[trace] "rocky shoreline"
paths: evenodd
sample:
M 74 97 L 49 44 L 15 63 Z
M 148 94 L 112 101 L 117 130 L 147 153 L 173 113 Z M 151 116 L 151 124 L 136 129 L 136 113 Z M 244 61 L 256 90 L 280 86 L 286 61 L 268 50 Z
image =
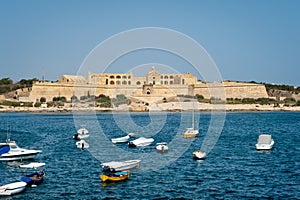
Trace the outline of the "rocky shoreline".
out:
M 0 112 L 4 113 L 5 112 L 19 112 L 42 113 L 69 113 L 74 112 L 78 113 L 83 112 L 89 113 L 98 112 L 155 112 L 180 112 L 191 111 L 193 108 L 191 104 L 187 104 L 176 102 L 178 103 L 168 103 L 158 104 L 154 106 L 150 107 L 146 111 L 140 110 L 134 110 L 130 109 L 130 106 L 121 107 L 113 108 L 105 108 L 93 107 L 83 108 L 61 107 L 42 108 L 30 107 L 6 107 L 4 106 L 0 108 Z M 217 112 L 215 111 L 224 112 L 278 112 L 282 111 L 295 112 L 300 112 L 300 107 L 298 106 L 289 107 L 281 105 L 282 106 L 275 107 L 272 105 L 247 104 L 216 104 L 196 103 L 194 109 L 200 112 Z

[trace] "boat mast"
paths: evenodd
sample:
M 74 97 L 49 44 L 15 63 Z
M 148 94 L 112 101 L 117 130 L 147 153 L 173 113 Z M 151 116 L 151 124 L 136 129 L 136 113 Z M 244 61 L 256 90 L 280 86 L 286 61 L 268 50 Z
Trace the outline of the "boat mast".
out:
M 192 127 L 194 131 L 194 100 L 193 102 L 193 106 L 192 119 Z

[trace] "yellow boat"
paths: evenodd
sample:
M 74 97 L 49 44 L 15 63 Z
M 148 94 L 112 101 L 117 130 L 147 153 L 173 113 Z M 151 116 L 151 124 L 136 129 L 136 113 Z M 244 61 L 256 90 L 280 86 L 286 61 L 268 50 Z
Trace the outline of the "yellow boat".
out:
M 100 177 L 103 182 L 115 182 L 122 181 L 128 179 L 130 175 L 129 171 L 120 171 L 122 172 L 113 173 L 105 174 L 101 174 Z

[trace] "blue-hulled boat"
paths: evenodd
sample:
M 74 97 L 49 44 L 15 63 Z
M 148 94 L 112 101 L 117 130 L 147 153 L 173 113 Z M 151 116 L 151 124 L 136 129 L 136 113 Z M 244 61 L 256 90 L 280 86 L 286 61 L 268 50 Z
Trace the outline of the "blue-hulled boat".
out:
M 37 185 L 43 182 L 43 181 L 45 174 L 44 170 L 40 170 L 38 171 L 33 173 L 25 176 L 23 177 L 21 177 L 21 181 L 25 182 L 28 185 L 26 186 Z

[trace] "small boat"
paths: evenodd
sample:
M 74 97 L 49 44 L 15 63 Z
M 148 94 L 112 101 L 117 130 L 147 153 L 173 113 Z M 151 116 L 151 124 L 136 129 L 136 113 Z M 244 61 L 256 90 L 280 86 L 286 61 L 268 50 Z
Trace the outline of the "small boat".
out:
M 269 134 L 261 134 L 260 136 L 259 134 L 258 140 L 256 145 L 256 149 L 259 150 L 271 150 L 274 144 L 274 140 L 273 140 L 271 135 Z
M 197 137 L 199 133 L 199 131 L 194 129 L 195 128 L 187 128 L 185 132 L 184 133 L 184 138 L 190 138 Z
M 204 160 L 206 157 L 206 153 L 200 150 L 197 150 L 192 153 L 194 155 L 194 159 L 199 160 Z
M 25 164 L 19 165 L 20 168 L 35 168 L 36 169 L 37 168 L 45 165 L 45 163 L 36 162 L 32 162 L 28 164 L 23 165 Z
M 114 172 L 127 170 L 137 168 L 140 166 L 140 161 L 142 160 L 129 160 L 125 161 L 113 161 L 101 164 L 102 170 L 102 171 L 107 172 Z
M 135 134 L 133 133 L 129 133 L 129 134 L 123 137 L 115 138 L 114 138 L 111 140 L 113 144 L 114 143 L 123 143 L 128 142 L 129 139 L 135 136 Z
M 43 182 L 43 181 L 45 174 L 44 170 L 40 170 L 38 171 L 33 173 L 25 176 L 23 177 L 21 177 L 21 181 L 25 182 L 27 185 L 28 186 L 37 185 Z
M 13 161 L 20 160 L 33 159 L 38 153 L 43 152 L 40 150 L 30 150 L 22 148 L 21 148 L 17 145 L 15 141 L 10 141 L 8 138 L 5 143 L 0 143 L 0 161 Z
M 82 135 L 86 135 L 90 133 L 89 132 L 86 128 L 81 128 L 77 130 L 77 133 Z
M 163 153 L 168 151 L 168 147 L 166 142 L 163 142 L 155 144 L 157 145 L 156 148 L 157 152 L 159 152 Z
M 193 108 L 192 117 L 192 127 L 186 129 L 186 131 L 184 133 L 184 138 L 193 138 L 198 136 L 199 132 L 199 130 L 195 129 L 195 124 L 194 126 L 195 122 L 193 121 L 195 121 L 194 117 L 195 113 L 194 115 L 194 110 Z M 194 105 L 194 102 L 193 103 Z
M 125 180 L 129 178 L 130 174 L 130 172 L 128 171 L 120 171 L 122 172 L 112 173 L 101 174 L 100 177 L 103 182 L 116 182 Z
M 22 192 L 25 188 L 27 184 L 26 183 L 22 181 L 18 181 L 18 182 L 11 183 L 6 185 L 0 186 L 0 196 L 8 196 L 16 194 Z
M 81 141 L 76 142 L 76 147 L 83 150 L 84 149 L 85 149 L 89 148 L 89 144 L 84 140 L 79 140 Z
M 154 141 L 154 139 L 152 138 L 147 138 L 141 137 L 135 140 L 131 141 L 128 143 L 129 147 L 143 147 L 151 145 Z
M 78 140 L 79 140 L 89 137 L 89 131 L 85 128 L 80 128 L 79 131 L 78 129 L 76 134 L 74 134 L 73 139 Z

